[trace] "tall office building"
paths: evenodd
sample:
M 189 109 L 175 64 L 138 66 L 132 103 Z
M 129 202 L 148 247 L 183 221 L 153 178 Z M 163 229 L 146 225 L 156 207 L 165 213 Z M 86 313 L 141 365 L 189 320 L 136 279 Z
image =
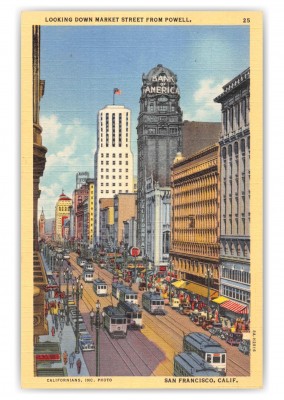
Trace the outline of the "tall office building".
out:
M 143 74 L 140 102 L 140 110 L 137 129 L 138 137 L 138 174 L 137 197 L 138 208 L 137 217 L 137 223 L 138 245 L 141 248 L 142 254 L 145 254 L 146 238 L 146 184 L 147 178 L 152 177 L 154 183 L 158 184 L 160 188 L 166 187 L 170 188 L 170 169 L 177 152 L 181 150 L 181 140 L 182 112 L 179 105 L 180 96 L 177 84 L 177 77 L 172 71 L 160 64 L 148 71 L 148 74 Z
M 95 169 L 94 173 L 95 181 L 95 238 L 96 243 L 100 242 L 99 232 L 100 224 L 99 222 L 100 212 L 99 202 L 100 198 L 113 198 L 115 194 L 124 193 L 129 193 L 133 192 L 133 155 L 131 151 L 131 111 L 121 105 L 108 105 L 98 111 L 97 132 L 97 150 L 95 154 Z

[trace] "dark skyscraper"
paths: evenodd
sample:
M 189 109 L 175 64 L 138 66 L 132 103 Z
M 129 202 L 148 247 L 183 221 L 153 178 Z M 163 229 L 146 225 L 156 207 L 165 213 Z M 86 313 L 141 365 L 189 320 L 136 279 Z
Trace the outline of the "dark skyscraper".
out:
M 170 167 L 178 151 L 181 151 L 181 138 L 182 112 L 179 105 L 180 94 L 177 84 L 177 77 L 172 71 L 160 64 L 150 70 L 148 74 L 142 76 L 142 83 L 140 102 L 140 110 L 137 129 L 138 137 L 138 189 L 137 193 L 138 213 L 138 244 L 144 254 L 146 233 L 145 226 L 145 209 L 146 179 L 152 175 L 153 181 L 158 183 L 161 187 L 170 186 Z

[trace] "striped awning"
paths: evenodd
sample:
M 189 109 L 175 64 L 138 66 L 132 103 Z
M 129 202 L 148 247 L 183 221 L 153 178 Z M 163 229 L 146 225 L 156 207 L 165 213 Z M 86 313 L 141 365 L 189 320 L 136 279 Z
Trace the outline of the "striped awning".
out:
M 229 298 L 227 298 L 223 296 L 220 296 L 215 299 L 213 300 L 212 301 L 218 304 L 221 304 L 229 300 L 227 299 Z
M 222 307 L 237 314 L 248 314 L 248 309 L 247 305 L 242 304 L 235 302 L 231 300 L 229 300 L 221 304 L 221 308 Z

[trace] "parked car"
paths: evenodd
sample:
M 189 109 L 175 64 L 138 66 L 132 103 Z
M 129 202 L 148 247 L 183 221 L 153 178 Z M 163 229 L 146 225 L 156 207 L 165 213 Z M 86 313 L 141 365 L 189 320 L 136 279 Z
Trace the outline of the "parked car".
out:
M 250 353 L 250 340 L 248 339 L 244 339 L 239 343 L 238 347 L 239 351 L 240 351 L 246 355 L 249 355 Z
M 84 267 L 87 262 L 85 259 L 80 259 L 80 262 L 77 264 L 81 267 Z
M 79 344 L 82 351 L 93 351 L 95 350 L 95 346 L 91 336 L 89 334 L 85 334 L 81 333 L 79 337 Z

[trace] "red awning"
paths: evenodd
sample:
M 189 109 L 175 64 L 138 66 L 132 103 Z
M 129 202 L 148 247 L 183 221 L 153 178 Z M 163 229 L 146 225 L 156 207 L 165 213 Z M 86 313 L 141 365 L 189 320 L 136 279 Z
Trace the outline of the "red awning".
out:
M 248 314 L 248 310 L 247 306 L 230 300 L 229 300 L 221 304 L 220 305 L 220 306 L 229 310 L 237 314 Z
M 159 269 L 159 271 L 166 271 L 167 267 L 165 266 L 160 266 Z

